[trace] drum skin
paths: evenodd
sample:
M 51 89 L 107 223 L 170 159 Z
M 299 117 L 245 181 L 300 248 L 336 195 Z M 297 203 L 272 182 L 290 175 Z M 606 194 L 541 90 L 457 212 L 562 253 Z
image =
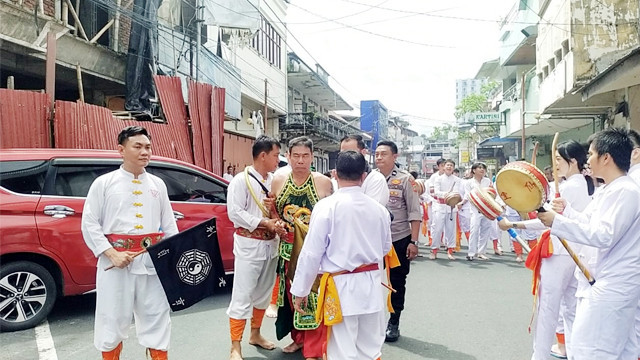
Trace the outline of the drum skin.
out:
M 453 207 L 457 205 L 458 203 L 462 202 L 462 198 L 460 194 L 457 192 L 451 192 L 447 194 L 445 198 L 445 202 L 448 206 Z
M 527 213 L 538 209 L 546 202 L 549 185 L 543 173 L 533 165 L 524 161 L 517 161 L 508 164 L 501 169 L 496 176 L 496 185 L 497 191 L 505 204 L 519 212 L 523 212 Z
M 504 208 L 492 198 L 492 196 L 484 190 L 478 188 L 474 188 L 469 194 L 469 199 L 476 209 L 486 217 L 490 220 L 494 220 L 504 212 Z

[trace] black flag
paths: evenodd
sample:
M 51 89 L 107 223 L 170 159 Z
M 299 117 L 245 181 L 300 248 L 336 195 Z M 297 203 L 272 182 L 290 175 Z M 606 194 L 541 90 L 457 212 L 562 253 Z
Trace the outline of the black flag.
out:
M 185 309 L 211 295 L 218 289 L 227 285 L 224 276 L 224 269 L 219 247 L 215 217 L 202 223 L 168 238 L 147 248 L 172 310 L 177 311 Z

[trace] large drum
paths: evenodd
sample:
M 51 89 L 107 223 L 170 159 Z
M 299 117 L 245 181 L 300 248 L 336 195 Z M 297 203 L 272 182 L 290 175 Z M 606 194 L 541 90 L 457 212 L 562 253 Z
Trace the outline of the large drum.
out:
M 496 186 L 498 193 L 506 205 L 522 213 L 527 213 L 538 209 L 546 202 L 549 187 L 548 182 L 544 174 L 540 170 L 530 163 L 523 161 L 517 161 L 508 164 L 501 169 L 496 176 Z
M 495 199 L 497 195 L 497 191 L 492 187 L 485 187 L 484 190 L 486 192 L 494 198 L 492 199 Z
M 469 199 L 471 203 L 475 206 L 478 211 L 490 220 L 494 220 L 504 212 L 504 208 L 488 193 L 486 191 L 476 187 L 469 194 Z
M 424 194 L 425 190 L 425 186 L 424 179 L 416 179 L 413 185 L 414 190 L 420 195 Z

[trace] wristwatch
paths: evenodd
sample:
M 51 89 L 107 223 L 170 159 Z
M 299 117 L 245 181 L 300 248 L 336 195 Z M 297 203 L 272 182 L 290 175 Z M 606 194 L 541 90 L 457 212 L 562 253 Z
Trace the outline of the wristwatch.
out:
M 410 240 L 410 243 L 416 246 L 418 246 L 418 241 L 416 240 Z
M 517 223 L 512 223 L 512 228 L 517 229 Z

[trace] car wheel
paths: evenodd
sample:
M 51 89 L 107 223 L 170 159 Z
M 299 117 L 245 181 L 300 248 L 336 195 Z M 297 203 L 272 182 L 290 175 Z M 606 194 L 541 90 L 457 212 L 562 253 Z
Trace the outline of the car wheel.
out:
M 53 308 L 56 299 L 57 289 L 56 283 L 47 269 L 33 262 L 19 261 L 1 265 L 0 270 L 0 331 L 17 331 L 34 327 L 45 319 Z

